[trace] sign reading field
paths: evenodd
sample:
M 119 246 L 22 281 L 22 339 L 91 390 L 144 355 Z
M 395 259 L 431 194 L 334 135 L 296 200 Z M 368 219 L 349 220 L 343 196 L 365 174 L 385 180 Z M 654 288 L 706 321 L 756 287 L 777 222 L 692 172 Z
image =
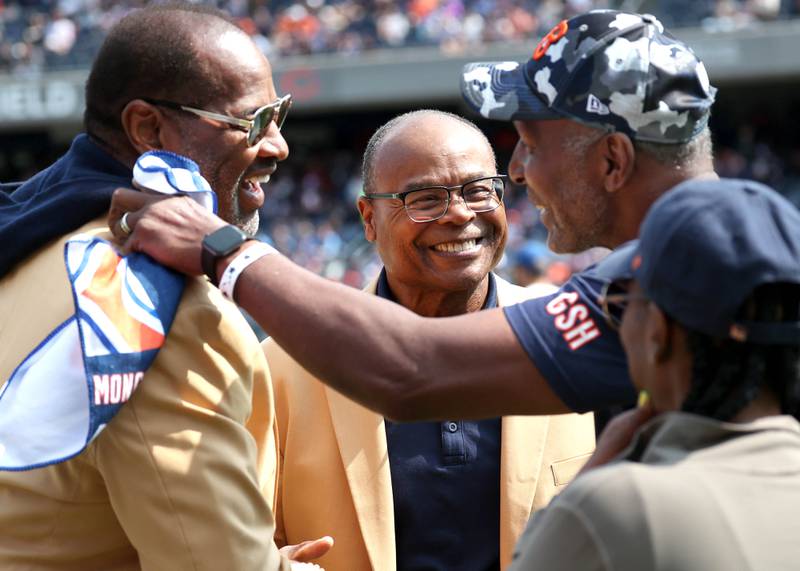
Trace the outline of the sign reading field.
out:
M 369 51 L 356 55 L 325 54 L 316 56 L 275 58 L 273 67 L 276 85 L 282 93 L 292 92 L 295 102 L 291 114 L 336 112 L 355 109 L 460 103 L 459 78 L 463 64 L 473 61 L 527 61 L 539 35 L 526 42 L 502 42 L 478 48 L 468 48 L 462 53 L 443 53 L 438 47 L 418 47 Z M 690 45 L 705 64 L 713 83 L 743 84 L 774 80 L 800 81 L 800 17 L 794 20 L 773 22 L 726 33 L 711 33 L 702 29 L 679 29 L 676 35 Z M 42 76 L 0 75 L 0 132 L 40 127 L 80 130 L 84 105 L 84 86 L 89 67 L 82 70 L 49 73 Z M 546 38 L 548 46 L 560 33 L 558 25 Z
M 43 121 L 63 121 L 81 118 L 84 106 L 83 87 L 82 82 L 63 80 L 44 80 L 31 82 L 22 81 L 18 82 L 3 82 L 0 86 L 0 123 L 35 123 Z

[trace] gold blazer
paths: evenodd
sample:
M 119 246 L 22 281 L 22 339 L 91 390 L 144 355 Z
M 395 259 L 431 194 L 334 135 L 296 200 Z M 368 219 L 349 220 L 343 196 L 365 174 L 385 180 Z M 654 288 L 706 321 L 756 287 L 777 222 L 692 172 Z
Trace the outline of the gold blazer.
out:
M 273 340 L 269 339 L 263 343 L 275 391 L 279 446 L 279 477 L 276 504 L 276 541 L 279 545 L 290 544 L 324 535 L 332 535 L 336 541 L 333 549 L 317 562 L 329 571 L 396 571 L 395 540 L 392 487 L 383 417 L 361 406 L 322 384 L 284 352 Z M 503 568 L 510 563 L 514 545 L 532 512 L 547 505 L 550 499 L 572 479 L 594 449 L 593 415 L 569 415 L 503 418 L 500 479 L 500 555 Z M 499 305 L 508 305 L 532 297 L 530 291 L 496 277 Z M 376 280 L 365 290 L 375 293 Z

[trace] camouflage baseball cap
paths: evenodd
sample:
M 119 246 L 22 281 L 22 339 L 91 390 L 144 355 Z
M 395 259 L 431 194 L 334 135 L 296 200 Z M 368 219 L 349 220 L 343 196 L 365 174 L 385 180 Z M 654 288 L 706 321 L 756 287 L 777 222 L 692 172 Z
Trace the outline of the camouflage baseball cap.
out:
M 665 144 L 678 144 L 690 140 L 706 126 L 716 91 L 710 84 L 705 68 L 689 47 L 669 34 L 654 16 L 599 9 L 561 22 L 542 39 L 527 63 L 503 62 L 473 63 L 464 66 L 461 83 L 462 94 L 472 108 L 486 118 L 509 121 L 532 119 L 572 119 L 591 126 L 624 133 L 637 140 Z

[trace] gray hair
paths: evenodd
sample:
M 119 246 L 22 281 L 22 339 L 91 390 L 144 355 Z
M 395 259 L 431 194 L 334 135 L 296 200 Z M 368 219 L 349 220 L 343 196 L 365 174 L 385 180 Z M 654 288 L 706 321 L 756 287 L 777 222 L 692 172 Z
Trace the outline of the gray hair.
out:
M 636 152 L 648 155 L 654 160 L 665 167 L 690 172 L 694 172 L 711 163 L 713 154 L 713 148 L 710 129 L 706 126 L 699 134 L 689 141 L 681 144 L 664 144 L 632 140 Z M 586 153 L 589 147 L 598 141 L 608 133 L 604 131 L 586 129 L 586 132 L 566 138 L 563 143 L 563 151 L 572 156 L 580 156 Z
M 590 146 L 597 142 L 602 138 L 608 134 L 606 131 L 592 128 L 588 128 L 578 134 L 572 135 L 563 139 L 562 150 L 572 157 L 584 155 Z
M 707 125 L 701 132 L 689 141 L 681 144 L 659 144 L 647 142 L 634 141 L 634 148 L 638 152 L 646 154 L 665 167 L 688 172 L 703 170 L 705 166 L 712 163 L 713 153 L 713 147 L 711 134 Z

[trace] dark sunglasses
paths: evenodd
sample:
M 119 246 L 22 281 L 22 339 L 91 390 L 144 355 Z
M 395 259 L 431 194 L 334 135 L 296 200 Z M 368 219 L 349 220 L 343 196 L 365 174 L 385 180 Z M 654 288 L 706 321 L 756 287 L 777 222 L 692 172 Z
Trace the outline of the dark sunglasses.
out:
M 598 302 L 600 305 L 607 324 L 614 330 L 619 330 L 625 310 L 631 301 L 649 301 L 649 298 L 640 293 L 632 293 L 628 291 L 629 283 L 609 282 L 604 285 L 598 298 Z
M 227 123 L 247 132 L 247 146 L 254 146 L 263 139 L 271 123 L 274 119 L 279 130 L 284 122 L 292 102 L 292 94 L 288 94 L 258 109 L 247 119 L 234 117 L 204 110 L 166 100 L 146 98 L 140 98 L 151 104 L 188 112 L 201 117 Z

